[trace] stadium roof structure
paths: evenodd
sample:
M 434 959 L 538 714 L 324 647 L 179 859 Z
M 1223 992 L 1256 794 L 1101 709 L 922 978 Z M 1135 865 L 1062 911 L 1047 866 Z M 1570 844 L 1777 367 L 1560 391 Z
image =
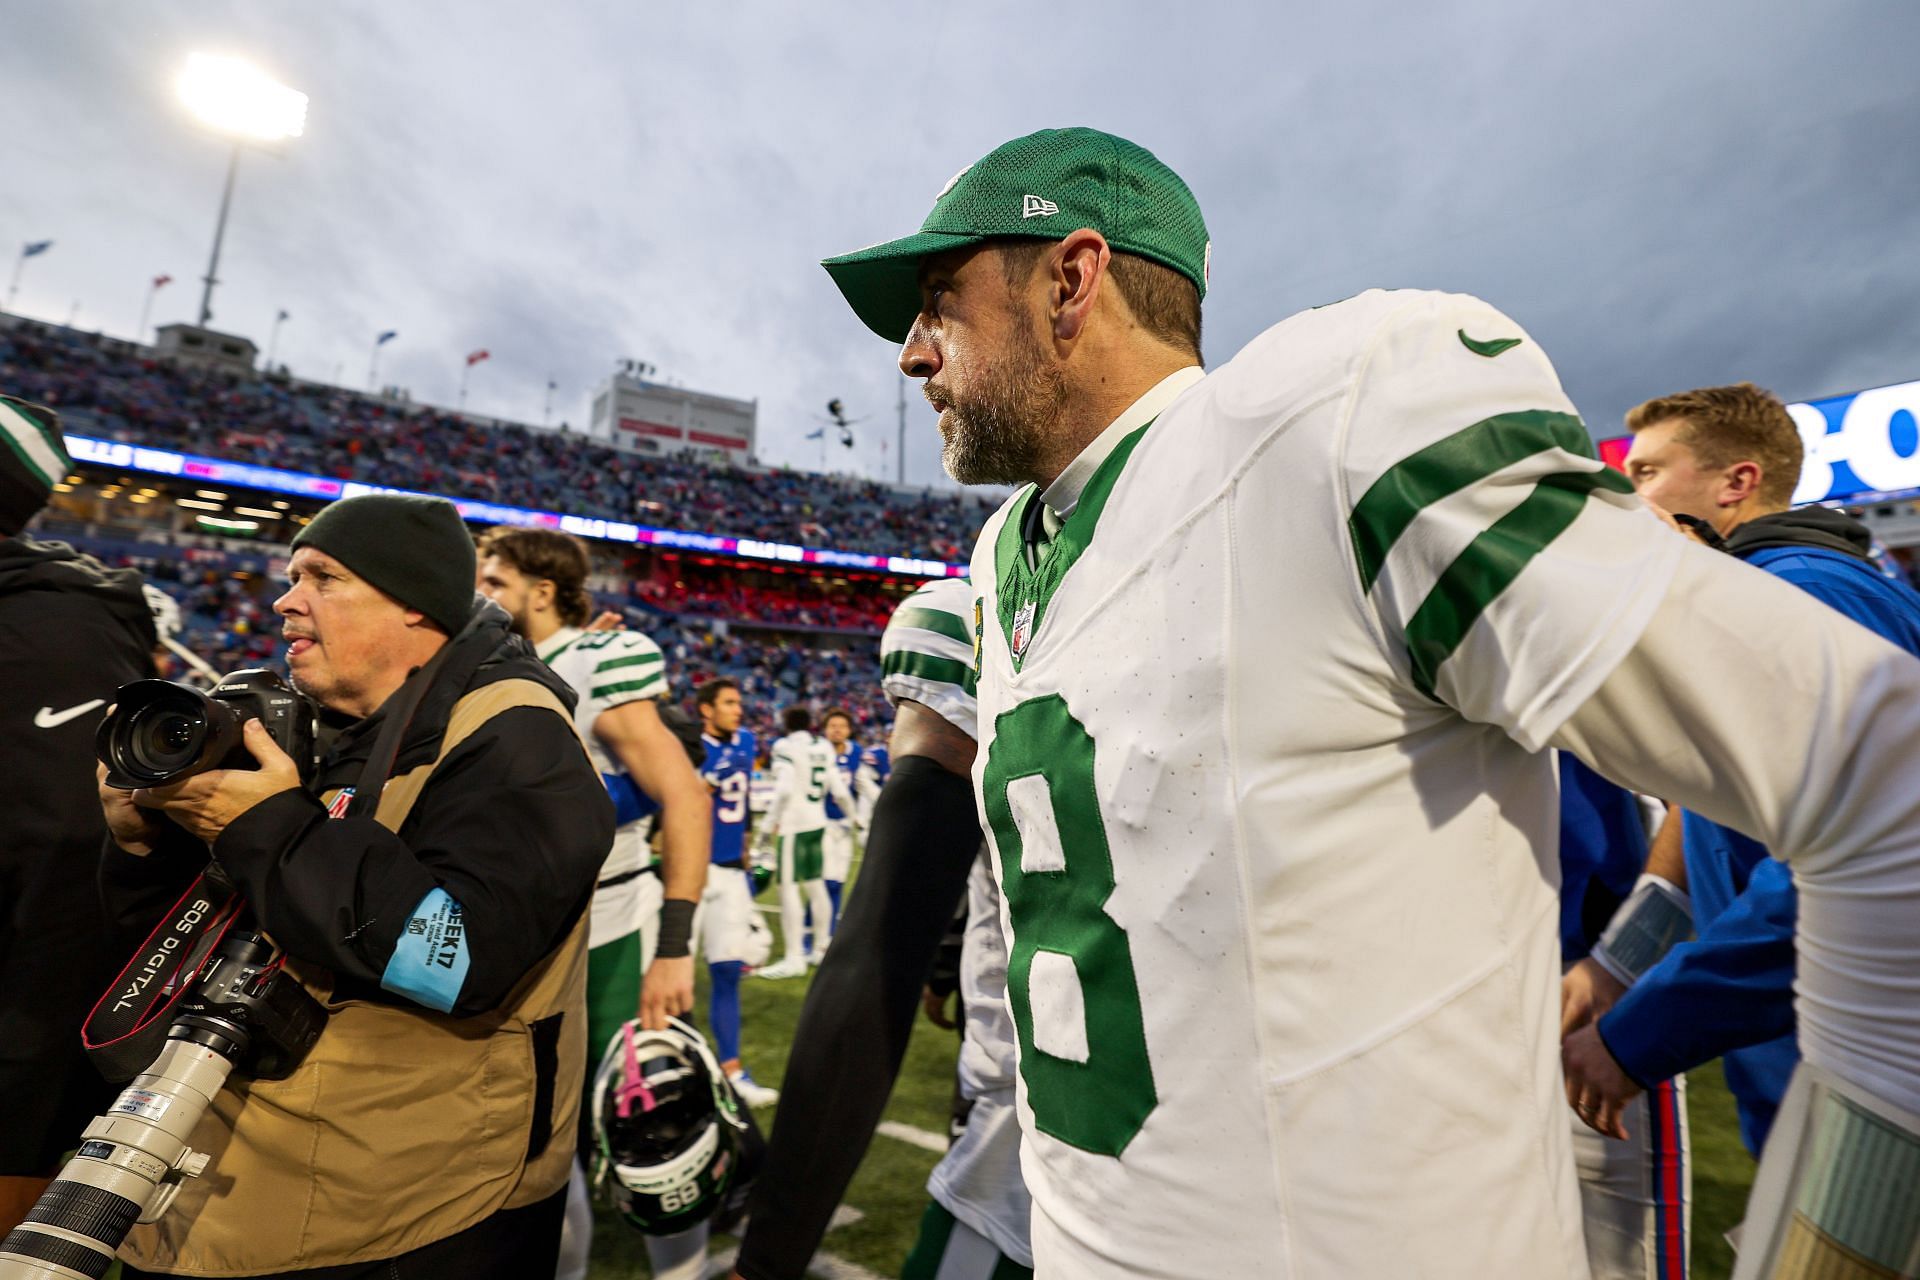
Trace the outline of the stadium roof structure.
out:
M 463 518 L 472 523 L 558 529 L 584 538 L 737 557 L 743 560 L 881 572 L 932 578 L 966 575 L 968 565 L 915 557 L 805 546 L 721 533 L 682 530 L 504 505 L 443 494 L 455 503 Z M 326 501 L 373 492 L 406 493 L 419 492 L 67 433 L 64 440 L 75 464 L 110 467 Z

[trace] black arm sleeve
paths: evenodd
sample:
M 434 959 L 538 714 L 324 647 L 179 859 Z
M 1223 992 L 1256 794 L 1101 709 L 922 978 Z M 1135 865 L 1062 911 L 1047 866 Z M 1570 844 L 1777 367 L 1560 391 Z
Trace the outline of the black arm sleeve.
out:
M 214 846 L 215 856 L 247 896 L 262 925 L 291 956 L 321 964 L 355 983 L 404 991 L 383 981 L 410 919 L 436 889 L 459 905 L 459 948 L 464 954 L 464 976 L 444 989 L 448 1012 L 465 1017 L 495 1008 L 517 982 L 564 937 L 586 904 L 613 837 L 613 806 L 570 726 L 550 709 L 523 706 L 498 713 L 464 740 L 437 768 L 408 816 L 404 839 L 369 818 L 329 819 L 316 797 L 303 791 L 287 791 L 255 806 L 228 827 Z
M 880 1120 L 906 1049 L 926 977 L 983 842 L 969 781 L 922 756 L 899 760 L 876 803 L 861 874 L 830 948 L 808 992 L 795 1035 L 767 1158 L 751 1192 L 750 1224 L 735 1266 L 745 1280 L 799 1280 L 823 1237 L 832 1213 L 857 1169 Z

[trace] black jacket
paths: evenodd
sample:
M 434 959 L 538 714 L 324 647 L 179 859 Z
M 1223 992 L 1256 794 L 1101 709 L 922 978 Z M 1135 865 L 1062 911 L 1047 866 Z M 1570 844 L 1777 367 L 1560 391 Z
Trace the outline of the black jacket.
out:
M 0 537 L 0 810 L 5 816 L 0 842 L 0 864 L 10 868 L 61 864 L 92 894 L 91 863 L 106 831 L 95 784 L 94 733 L 119 685 L 153 675 L 154 626 L 137 571 L 109 569 L 64 544 Z
M 397 834 L 368 817 L 330 817 L 317 796 L 340 787 L 357 787 L 389 709 L 402 700 L 403 690 L 364 720 L 332 723 L 337 732 L 308 791 L 288 791 L 258 804 L 228 827 L 211 852 L 249 901 L 261 925 L 290 955 L 333 971 L 336 996 L 405 1002 L 380 986 L 401 934 L 424 899 L 440 889 L 461 906 L 468 967 L 449 1012 L 464 1017 L 493 1009 L 534 965 L 556 947 L 586 907 L 615 830 L 612 805 L 571 724 L 551 710 L 524 706 L 497 713 L 456 747 L 434 772 Z M 538 681 L 571 707 L 574 695 L 511 630 L 505 613 L 488 604 L 475 624 L 454 641 L 402 738 L 394 776 L 435 761 L 454 703 L 468 693 L 510 677 Z M 207 859 L 207 848 L 182 835 L 143 860 L 108 846 L 104 874 L 117 915 L 152 922 Z
M 9 1099 L 0 1129 L 0 1174 L 43 1173 L 77 1140 L 84 1118 L 105 1104 L 91 1093 L 101 1085 L 80 1059 L 80 1023 L 137 941 L 112 936 L 99 901 L 94 869 L 106 829 L 95 784 L 94 732 L 119 684 L 152 675 L 153 624 L 135 572 L 109 570 L 62 544 L 0 537 L 0 1089 Z

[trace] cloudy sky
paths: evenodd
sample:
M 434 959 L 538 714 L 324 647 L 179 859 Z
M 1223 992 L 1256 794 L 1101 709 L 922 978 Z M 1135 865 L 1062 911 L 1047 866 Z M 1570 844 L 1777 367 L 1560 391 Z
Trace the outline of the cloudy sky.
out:
M 859 326 L 816 263 L 821 256 L 915 229 L 947 177 L 1003 140 L 1042 127 L 1089 123 L 1146 144 L 1187 178 L 1206 212 L 1215 249 L 1205 348 L 1217 363 L 1285 314 L 1378 285 L 1471 290 L 1509 311 L 1545 346 L 1597 435 L 1615 434 L 1626 407 L 1663 390 L 1749 378 L 1799 400 L 1920 376 L 1920 4 L 1624 3 L 1578 10 L 1515 0 L 1456 3 L 1171 3 L 906 5 L 371 3 L 32 4 L 14 0 L 0 54 L 0 263 L 31 239 L 57 242 L 25 265 L 18 310 L 131 336 L 150 277 L 169 272 L 153 321 L 193 318 L 227 152 L 177 107 L 171 80 L 191 50 L 245 54 L 312 97 L 307 133 L 279 154 L 243 157 L 213 323 L 266 343 L 276 309 L 290 311 L 277 352 L 299 375 L 364 385 L 372 336 L 391 327 L 381 375 L 428 402 L 453 403 L 464 352 L 490 349 L 469 394 L 473 410 L 538 422 L 549 375 L 561 385 L 554 417 L 583 421 L 591 388 L 623 357 L 645 358 L 681 384 L 759 401 L 762 456 L 817 467 L 820 447 L 803 438 L 830 397 L 871 418 L 835 468 L 891 473 L 895 352 Z M 939 478 L 932 414 L 915 393 L 909 407 L 908 479 Z

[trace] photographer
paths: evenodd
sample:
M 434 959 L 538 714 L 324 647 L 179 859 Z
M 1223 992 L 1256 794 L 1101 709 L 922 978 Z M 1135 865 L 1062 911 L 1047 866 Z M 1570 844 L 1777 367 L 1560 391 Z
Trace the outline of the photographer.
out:
M 19 1222 L 44 1190 L 63 1153 L 75 1145 L 87 1120 L 105 1106 L 114 1093 L 82 1057 L 79 1026 L 125 954 L 107 935 L 91 867 L 106 831 L 90 798 L 94 731 L 118 685 L 150 675 L 154 630 L 137 572 L 111 569 L 61 543 L 38 542 L 21 532 L 70 468 L 54 412 L 0 395 L 0 647 L 8 678 L 0 682 L 0 715 L 12 753 L 0 775 L 0 808 L 8 829 L 0 848 L 0 1090 L 7 1119 L 0 1127 L 0 1238 Z
M 321 705 L 323 754 L 310 784 L 257 720 L 247 722 L 245 742 L 259 769 L 209 771 L 162 788 L 101 792 L 113 838 L 102 868 L 110 904 L 124 920 L 151 922 L 210 855 L 288 956 L 287 967 L 332 1014 L 305 1063 L 284 1081 L 239 1081 L 217 1097 L 192 1139 L 215 1157 L 208 1175 L 187 1181 L 170 1213 L 129 1236 L 122 1258 L 156 1273 L 217 1276 L 524 1277 L 552 1273 L 584 1069 L 584 911 L 613 829 L 612 806 L 571 725 L 570 693 L 515 635 L 504 612 L 475 596 L 473 543 L 451 502 L 378 493 L 345 499 L 323 510 L 294 541 L 289 591 L 278 600 L 293 683 Z

